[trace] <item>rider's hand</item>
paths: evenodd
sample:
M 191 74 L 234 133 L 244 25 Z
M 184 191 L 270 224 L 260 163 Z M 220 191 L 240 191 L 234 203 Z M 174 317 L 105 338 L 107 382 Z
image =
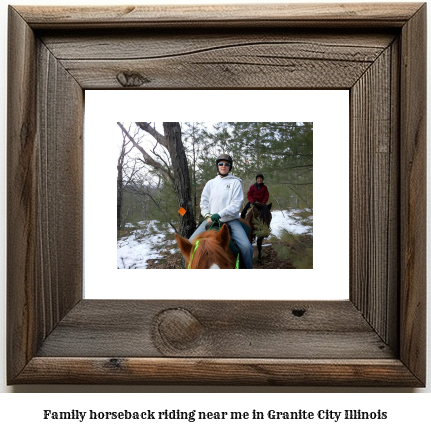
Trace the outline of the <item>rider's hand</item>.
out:
M 214 221 L 218 221 L 220 219 L 220 215 L 216 213 L 217 214 L 214 214 L 211 216 L 211 220 Z
M 207 224 L 208 223 L 212 222 L 211 218 L 209 216 L 206 220 Z

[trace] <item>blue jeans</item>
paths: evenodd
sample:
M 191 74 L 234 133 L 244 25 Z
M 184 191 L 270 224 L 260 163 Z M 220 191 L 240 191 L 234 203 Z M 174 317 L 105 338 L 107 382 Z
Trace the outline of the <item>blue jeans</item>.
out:
M 242 258 L 246 269 L 253 269 L 252 259 L 254 250 L 239 220 L 234 220 L 227 222 L 231 229 L 231 234 L 241 252 Z M 207 223 L 205 219 L 200 226 L 196 230 L 192 235 L 189 240 L 191 240 L 198 235 L 205 232 L 205 226 Z

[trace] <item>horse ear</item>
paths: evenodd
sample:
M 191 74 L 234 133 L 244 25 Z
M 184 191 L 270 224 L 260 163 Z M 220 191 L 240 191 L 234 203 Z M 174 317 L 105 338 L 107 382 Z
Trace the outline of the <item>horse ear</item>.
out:
M 272 203 L 271 203 L 267 205 L 269 211 L 271 209 Z
M 189 260 L 191 251 L 192 249 L 192 244 L 186 239 L 180 236 L 176 233 L 175 234 L 176 240 L 182 254 L 186 260 Z
M 224 250 L 228 248 L 230 238 L 228 226 L 225 223 L 216 235 L 217 240 Z

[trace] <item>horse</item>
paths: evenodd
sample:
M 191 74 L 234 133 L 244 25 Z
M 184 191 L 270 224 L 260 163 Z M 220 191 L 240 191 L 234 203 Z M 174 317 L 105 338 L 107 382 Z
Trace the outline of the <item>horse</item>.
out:
M 260 203 L 256 203 L 251 206 L 247 213 L 245 218 L 245 222 L 251 227 L 251 236 L 250 240 L 252 244 L 257 236 L 258 259 L 259 265 L 262 261 L 261 252 L 263 239 L 269 235 L 270 233 L 269 227 L 272 219 L 272 215 L 270 211 L 272 206 L 272 202 L 268 205 Z
M 227 224 L 223 224 L 221 228 L 217 231 L 213 230 L 208 230 L 195 237 L 192 242 L 176 234 L 175 235 L 179 248 L 186 262 L 186 268 L 191 269 L 230 269 L 239 268 L 239 256 L 235 256 L 229 247 L 230 237 L 229 229 Z

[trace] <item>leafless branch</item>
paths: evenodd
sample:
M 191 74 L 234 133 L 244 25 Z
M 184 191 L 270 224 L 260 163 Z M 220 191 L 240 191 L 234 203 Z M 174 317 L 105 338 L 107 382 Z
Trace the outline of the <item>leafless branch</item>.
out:
M 137 126 L 151 135 L 156 139 L 156 141 L 162 145 L 167 148 L 167 141 L 165 137 L 157 131 L 147 122 L 135 122 Z
M 151 166 L 159 171 L 162 175 L 170 184 L 174 185 L 174 180 L 169 171 L 165 168 L 158 162 L 151 157 L 136 141 L 124 127 L 120 122 L 116 122 L 121 129 L 126 135 L 133 145 L 136 148 L 140 151 L 144 159 L 144 163 Z

